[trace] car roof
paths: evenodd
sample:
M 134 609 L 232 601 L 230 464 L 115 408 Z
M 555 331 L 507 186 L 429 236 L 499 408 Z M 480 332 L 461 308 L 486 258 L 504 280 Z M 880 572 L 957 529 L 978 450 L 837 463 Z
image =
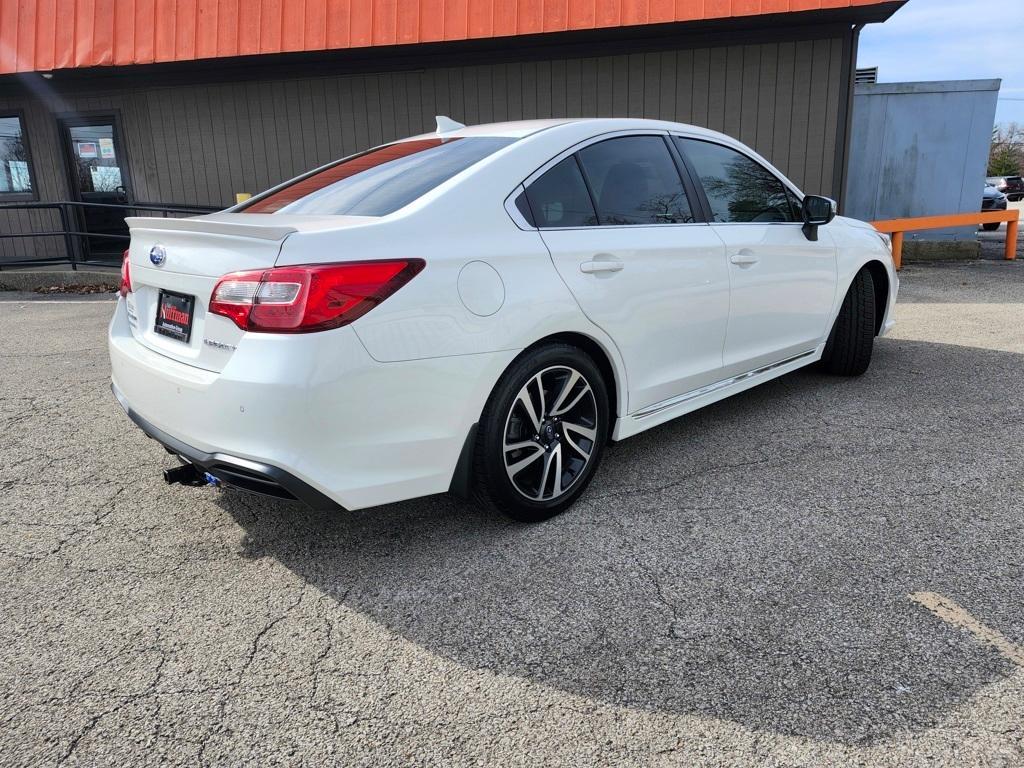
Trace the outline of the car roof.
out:
M 426 133 L 400 140 L 407 141 L 439 137 L 449 138 L 476 137 L 503 137 L 520 139 L 551 128 L 571 124 L 592 126 L 596 134 L 606 130 L 652 129 L 669 130 L 677 130 L 682 129 L 689 133 L 713 138 L 733 140 L 729 137 L 711 130 L 692 125 L 658 120 L 634 118 L 554 118 L 504 122 L 466 126 L 451 131 Z

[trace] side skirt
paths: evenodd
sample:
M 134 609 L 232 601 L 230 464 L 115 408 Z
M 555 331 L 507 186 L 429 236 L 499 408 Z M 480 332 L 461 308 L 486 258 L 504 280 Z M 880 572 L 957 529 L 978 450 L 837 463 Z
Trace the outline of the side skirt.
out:
M 821 360 L 825 345 L 821 344 L 816 348 L 771 364 L 706 386 L 652 405 L 617 420 L 612 436 L 613 440 L 622 440 L 686 414 Z

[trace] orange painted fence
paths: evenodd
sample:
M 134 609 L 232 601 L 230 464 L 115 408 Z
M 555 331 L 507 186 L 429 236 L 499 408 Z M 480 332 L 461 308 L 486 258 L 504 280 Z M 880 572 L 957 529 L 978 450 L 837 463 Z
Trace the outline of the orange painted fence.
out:
M 894 264 L 897 271 L 901 268 L 904 234 L 909 231 L 914 231 L 994 223 L 1007 222 L 1005 253 L 1005 260 L 1012 260 L 1016 258 L 1020 211 L 1010 210 L 899 219 L 870 222 L 877 230 L 892 236 L 892 251 Z

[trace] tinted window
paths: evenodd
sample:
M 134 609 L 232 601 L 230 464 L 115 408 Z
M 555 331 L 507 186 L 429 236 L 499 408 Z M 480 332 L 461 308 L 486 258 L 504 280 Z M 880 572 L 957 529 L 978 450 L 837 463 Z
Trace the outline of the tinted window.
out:
M 29 169 L 29 159 L 20 118 L 16 116 L 0 116 L 0 197 L 9 194 L 32 194 L 32 182 Z
M 532 183 L 527 190 L 527 195 L 536 225 L 540 227 L 571 227 L 590 226 L 597 223 L 597 218 L 587 189 L 575 157 L 570 156 L 553 167 Z
M 693 216 L 677 169 L 669 151 L 662 138 L 658 136 L 634 136 L 607 140 L 584 148 L 578 153 L 596 202 L 599 221 L 604 225 L 626 225 L 692 222 Z
M 240 210 L 247 213 L 336 214 L 383 216 L 402 208 L 458 173 L 514 141 L 510 138 L 496 137 L 469 137 L 471 138 L 429 139 L 395 143 L 343 160 L 292 182 L 272 194 L 258 198 Z
M 793 213 L 793 221 L 802 221 L 802 200 L 797 195 L 787 188 L 786 193 L 789 200 L 790 206 Z
M 687 139 L 677 139 L 680 149 L 692 163 L 708 198 L 715 222 L 787 222 L 796 220 L 785 188 L 780 180 L 760 164 L 732 149 L 709 142 Z

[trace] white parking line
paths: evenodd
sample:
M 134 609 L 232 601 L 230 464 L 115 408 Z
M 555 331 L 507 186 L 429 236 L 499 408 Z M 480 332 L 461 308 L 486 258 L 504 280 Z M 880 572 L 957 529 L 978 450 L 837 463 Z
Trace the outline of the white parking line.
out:
M 943 620 L 952 625 L 969 631 L 979 640 L 990 645 L 1008 660 L 1019 666 L 1024 667 L 1024 650 L 999 632 L 984 625 L 962 607 L 950 599 L 936 593 L 928 592 L 919 592 L 909 595 L 910 599 L 926 608 Z

